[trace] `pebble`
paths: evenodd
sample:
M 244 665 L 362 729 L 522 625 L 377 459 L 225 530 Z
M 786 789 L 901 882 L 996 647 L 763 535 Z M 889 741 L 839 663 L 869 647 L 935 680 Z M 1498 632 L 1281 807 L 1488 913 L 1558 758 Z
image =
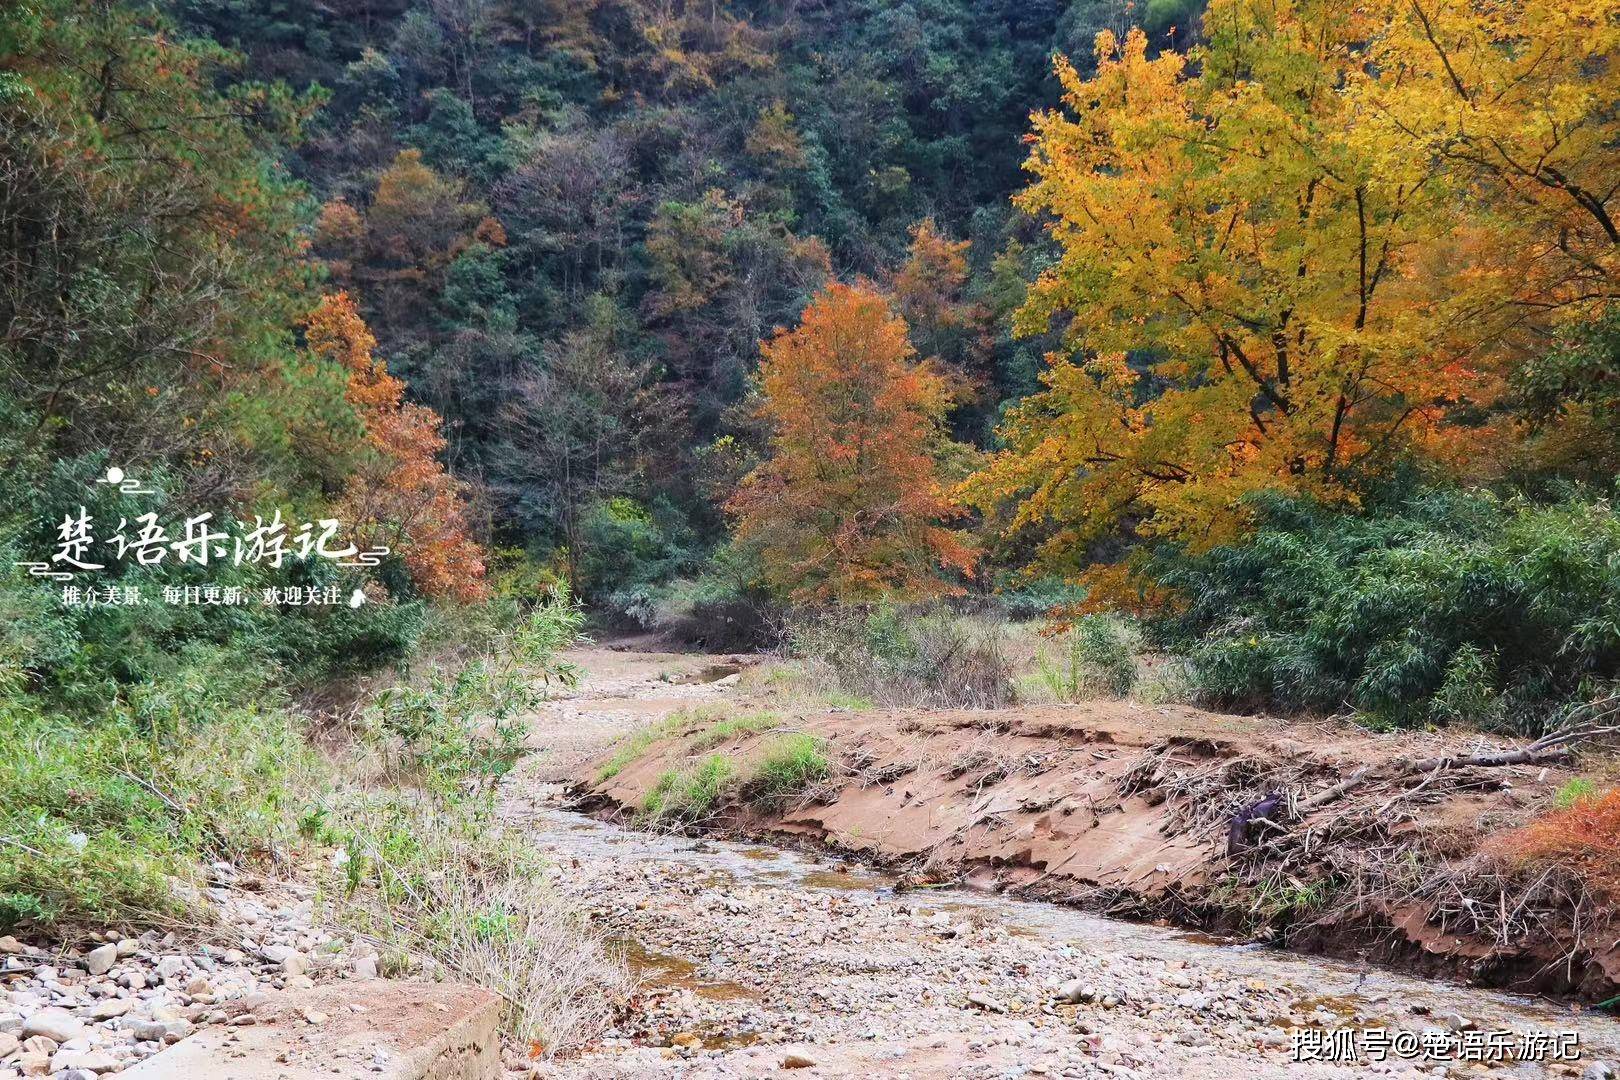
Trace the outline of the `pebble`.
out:
M 112 1054 L 101 1051 L 63 1049 L 53 1056 L 50 1062 L 51 1069 L 55 1072 L 67 1069 L 78 1069 L 93 1073 L 109 1072 L 117 1069 L 120 1063 Z
M 94 1021 L 102 1021 L 122 1016 L 129 1012 L 133 1006 L 133 1002 L 127 998 L 108 998 L 91 1007 L 85 1014 Z
M 97 934 L 82 952 L 49 941 L 20 941 L 14 936 L 0 937 L 0 954 L 16 958 L 61 957 L 60 962 L 24 966 L 0 986 L 0 1080 L 47 1076 L 54 1080 L 91 1080 L 117 1074 L 205 1025 L 226 1023 L 229 1013 L 221 1006 L 282 986 L 293 988 L 314 986 L 308 954 L 296 943 L 343 952 L 346 943 L 313 926 L 314 907 L 309 901 L 278 894 L 217 889 L 210 892 L 223 925 L 244 947 L 228 949 L 183 941 L 179 935 L 151 932 L 135 937 Z M 313 1011 L 309 1023 L 324 1023 L 323 1014 Z

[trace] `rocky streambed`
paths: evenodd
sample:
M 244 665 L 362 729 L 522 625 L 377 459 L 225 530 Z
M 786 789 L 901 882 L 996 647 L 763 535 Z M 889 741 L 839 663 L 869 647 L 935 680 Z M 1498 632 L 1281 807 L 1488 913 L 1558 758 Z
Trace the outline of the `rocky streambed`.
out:
M 695 685 L 677 676 L 694 658 L 584 656 L 585 667 L 601 673 L 577 698 L 553 703 L 534 729 L 535 746 L 544 749 L 507 786 L 504 814 L 551 854 L 558 886 L 581 900 L 644 976 L 643 992 L 604 1039 L 581 1056 L 539 1065 L 544 1075 L 577 1077 L 810 1075 L 908 1077 L 1201 1077 L 1388 1075 L 1606 1076 L 1620 1053 L 1620 1028 L 1601 1012 L 1404 976 L 1387 971 L 1090 915 L 1075 909 L 954 888 L 915 887 L 882 872 L 768 846 L 636 831 L 566 810 L 570 787 L 559 780 L 621 733 L 728 687 Z

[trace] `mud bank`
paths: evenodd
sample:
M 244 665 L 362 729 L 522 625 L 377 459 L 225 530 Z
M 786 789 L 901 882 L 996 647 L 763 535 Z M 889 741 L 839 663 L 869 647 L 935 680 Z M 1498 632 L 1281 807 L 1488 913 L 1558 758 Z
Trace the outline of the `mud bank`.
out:
M 1362 959 L 1493 987 L 1598 1001 L 1620 994 L 1620 922 L 1574 884 L 1500 859 L 1492 838 L 1528 818 L 1572 773 L 1544 765 L 1453 769 L 1424 778 L 1379 781 L 1376 769 L 1400 758 L 1479 751 L 1479 737 L 1404 734 L 1386 738 L 1343 726 L 1291 724 L 1170 707 L 1101 703 L 982 712 L 875 711 L 801 716 L 723 739 L 699 738 L 714 719 L 675 720 L 635 758 L 604 779 L 605 754 L 584 762 L 571 776 L 578 805 L 600 816 L 631 820 L 662 777 L 716 753 L 729 758 L 741 778 L 695 829 L 821 848 L 896 870 L 909 887 L 951 881 L 1128 917 L 1251 937 L 1307 952 Z M 748 789 L 748 763 L 785 731 L 824 739 L 830 777 L 791 797 L 762 798 Z M 1299 815 L 1288 810 L 1370 764 L 1376 775 L 1343 797 Z M 1280 824 L 1260 819 L 1243 829 L 1239 849 L 1230 851 L 1233 818 L 1278 795 Z

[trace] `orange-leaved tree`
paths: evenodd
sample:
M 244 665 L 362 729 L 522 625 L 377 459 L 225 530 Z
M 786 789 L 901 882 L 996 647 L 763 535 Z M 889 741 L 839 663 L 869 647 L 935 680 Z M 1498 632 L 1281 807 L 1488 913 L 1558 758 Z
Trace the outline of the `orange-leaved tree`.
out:
M 954 241 L 940 232 L 933 219 L 927 217 L 913 226 L 907 260 L 895 272 L 889 286 L 898 310 L 909 326 L 912 340 L 922 355 L 934 358 L 962 377 L 976 381 L 987 377 L 993 341 L 988 309 L 968 298 L 968 241 Z
M 859 603 L 890 595 L 919 599 L 959 589 L 948 577 L 972 572 L 975 549 L 949 523 L 961 513 L 948 496 L 938 457 L 948 444 L 942 426 L 953 396 L 950 382 L 929 363 L 917 361 L 904 323 L 868 285 L 831 284 L 805 308 L 798 328 L 781 330 L 761 346 L 764 358 L 758 375 L 762 415 L 772 430 L 769 457 L 748 475 L 729 503 L 740 543 L 758 546 L 768 584 L 800 603 Z
M 372 354 L 377 343 L 347 292 L 325 296 L 306 321 L 306 341 L 312 352 L 341 364 L 349 374 L 345 396 L 364 424 L 367 445 L 346 483 L 341 508 L 362 544 L 386 544 L 400 555 L 413 583 L 424 595 L 472 602 L 486 595 L 484 553 L 470 532 L 463 486 L 447 473 L 438 456 L 446 446 L 439 415 L 427 408 L 404 401 L 405 383 L 387 372 L 386 365 Z
M 1152 58 L 1144 35 L 1099 35 L 1094 78 L 1058 63 L 1066 108 L 1037 115 L 1022 207 L 1045 217 L 1062 255 L 1034 286 L 1018 325 L 1027 334 L 1062 327 L 1067 348 L 1050 357 L 1043 390 L 1014 410 L 1001 432 L 1006 447 L 965 491 L 1013 532 L 1033 532 L 1050 564 L 1081 566 L 1092 542 L 1123 524 L 1198 546 L 1226 541 L 1244 526 L 1241 496 L 1265 488 L 1352 502 L 1366 478 L 1413 454 L 1468 469 L 1486 466 L 1512 433 L 1500 407 L 1511 374 L 1549 333 L 1615 295 L 1605 201 L 1614 196 L 1589 166 L 1618 132 L 1604 95 L 1614 67 L 1578 42 L 1581 18 L 1504 23 L 1495 11 L 1557 7 L 1520 0 L 1497 5 L 1453 5 L 1438 24 L 1410 0 L 1356 4 L 1318 0 L 1213 0 L 1205 21 L 1207 43 L 1190 57 L 1168 52 Z M 1594 41 L 1612 41 L 1615 20 L 1585 19 Z M 1524 98 L 1527 79 L 1549 95 L 1539 114 Z

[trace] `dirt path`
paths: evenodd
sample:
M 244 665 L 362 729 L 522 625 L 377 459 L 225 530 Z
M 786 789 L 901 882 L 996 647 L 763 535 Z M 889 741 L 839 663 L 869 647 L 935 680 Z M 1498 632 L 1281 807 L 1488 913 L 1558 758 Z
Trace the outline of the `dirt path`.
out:
M 729 694 L 734 661 L 727 657 L 637 653 L 592 648 L 572 656 L 588 673 L 577 694 L 549 704 L 533 725 L 532 753 L 505 788 L 504 811 L 554 857 L 560 887 L 579 897 L 648 979 L 647 989 L 621 1028 L 581 1058 L 545 1065 L 545 1074 L 560 1077 L 747 1076 L 772 1075 L 894 1077 L 1247 1077 L 1399 1075 L 1603 1076 L 1594 1060 L 1620 1057 L 1620 1035 L 1612 1021 L 1509 997 L 1092 917 L 1077 911 L 952 889 L 896 892 L 886 876 L 769 848 L 635 833 L 569 813 L 559 779 L 621 735 L 674 710 Z M 1436 1032 L 1425 1045 L 1452 1040 L 1433 1057 L 1352 1065 L 1296 1061 L 1290 1032 L 1366 1027 Z M 1455 1043 L 1498 1048 L 1531 1032 L 1578 1032 L 1582 1061 L 1551 1064 L 1458 1063 Z M 1075 1002 L 1054 1001 L 1060 983 Z

